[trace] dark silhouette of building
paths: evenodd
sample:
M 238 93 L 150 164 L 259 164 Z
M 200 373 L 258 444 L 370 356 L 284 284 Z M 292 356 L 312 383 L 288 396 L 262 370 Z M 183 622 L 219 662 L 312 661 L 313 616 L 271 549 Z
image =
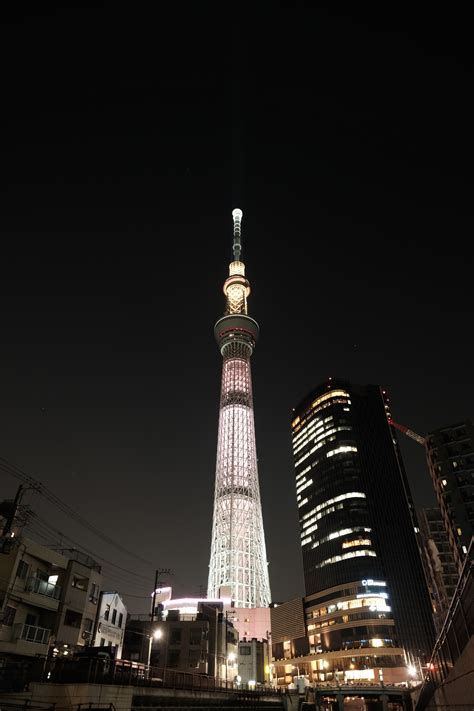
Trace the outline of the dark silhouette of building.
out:
M 360 386 L 344 381 L 330 379 L 310 393 L 295 409 L 292 421 L 292 434 L 305 584 L 307 616 L 322 617 L 329 628 L 318 633 L 316 624 L 313 648 L 320 651 L 391 647 L 404 649 L 408 660 L 429 656 L 434 640 L 430 598 L 425 579 L 417 536 L 419 530 L 395 431 L 389 423 L 390 407 L 387 394 L 377 385 Z M 368 605 L 360 607 L 360 600 L 366 600 Z
M 469 420 L 438 429 L 429 433 L 426 444 L 428 465 L 450 545 L 459 573 L 463 566 L 474 530 L 474 423 Z
M 167 614 L 160 620 L 152 622 L 145 618 L 128 618 L 124 639 L 123 658 L 135 662 L 147 664 L 148 660 L 153 667 L 205 674 L 222 679 L 233 680 L 227 673 L 228 657 L 237 658 L 238 648 L 238 632 L 222 610 L 222 603 L 208 604 L 199 601 L 197 614 L 183 613 L 179 608 L 167 610 Z M 154 635 L 158 629 L 159 635 Z
M 423 551 L 425 572 L 432 599 L 434 620 L 437 633 L 441 630 L 459 578 L 458 571 L 451 549 L 441 513 L 438 507 L 425 508 L 420 511 L 418 517 Z

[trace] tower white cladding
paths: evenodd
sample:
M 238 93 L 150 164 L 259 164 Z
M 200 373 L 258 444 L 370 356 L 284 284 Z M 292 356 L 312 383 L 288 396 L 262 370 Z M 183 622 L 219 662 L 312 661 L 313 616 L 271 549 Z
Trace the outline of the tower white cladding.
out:
M 234 223 L 233 260 L 229 266 L 229 275 L 223 288 L 226 299 L 226 314 L 216 322 L 214 330 L 223 358 L 216 470 L 214 508 L 208 587 L 208 598 L 217 598 L 221 587 L 229 587 L 235 607 L 267 607 L 270 603 L 270 592 L 257 466 L 250 360 L 259 332 L 259 325 L 247 314 L 247 299 L 250 293 L 250 286 L 245 276 L 245 265 L 240 261 L 242 210 L 236 209 L 232 212 Z

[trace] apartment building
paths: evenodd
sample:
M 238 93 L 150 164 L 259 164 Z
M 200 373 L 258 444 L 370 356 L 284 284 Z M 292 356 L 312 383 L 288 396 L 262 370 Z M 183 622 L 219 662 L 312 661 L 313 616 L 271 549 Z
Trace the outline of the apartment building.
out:
M 5 658 L 24 658 L 71 653 L 76 649 L 92 644 L 92 640 L 102 582 L 100 567 L 91 559 L 77 551 L 71 550 L 59 552 L 50 549 L 26 537 L 21 536 L 12 540 L 0 556 L 0 654 Z
M 66 646 L 71 649 L 92 644 L 95 624 L 103 579 L 100 566 L 91 558 L 79 551 L 73 549 L 64 551 L 68 555 L 67 569 L 65 573 L 62 587 L 60 605 L 54 631 L 55 639 L 55 647 L 60 650 Z
M 64 555 L 49 549 L 27 538 L 14 539 L 8 553 L 0 555 L 0 654 L 5 657 L 33 657 L 47 654 L 54 632 L 61 602 L 62 586 L 66 578 L 68 560 Z

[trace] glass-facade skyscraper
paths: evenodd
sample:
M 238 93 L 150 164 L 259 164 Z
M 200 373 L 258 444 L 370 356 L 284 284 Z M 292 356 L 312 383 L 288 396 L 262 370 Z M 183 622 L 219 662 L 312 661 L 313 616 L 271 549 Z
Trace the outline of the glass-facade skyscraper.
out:
M 292 437 L 305 585 L 308 629 L 313 651 L 320 652 L 357 650 L 358 657 L 367 650 L 367 659 L 377 650 L 405 650 L 408 660 L 430 655 L 434 639 L 431 605 L 424 575 L 417 537 L 418 532 L 415 513 L 395 433 L 389 422 L 390 406 L 386 393 L 376 385 L 360 386 L 340 380 L 330 380 L 312 391 L 294 410 L 292 422 Z

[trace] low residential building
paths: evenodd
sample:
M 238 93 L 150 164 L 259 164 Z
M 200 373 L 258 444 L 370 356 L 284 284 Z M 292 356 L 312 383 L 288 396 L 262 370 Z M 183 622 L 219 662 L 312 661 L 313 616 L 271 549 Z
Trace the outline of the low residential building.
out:
M 20 537 L 10 544 L 7 553 L 0 554 L 0 654 L 5 657 L 27 658 L 47 655 L 52 641 L 62 597 L 62 588 L 67 578 L 68 561 L 66 557 L 25 537 Z
M 245 607 L 237 607 L 231 598 L 232 586 L 221 586 L 219 589 L 219 598 L 223 603 L 223 610 L 228 619 L 232 620 L 234 626 L 237 630 L 239 635 L 239 639 L 247 639 L 268 640 L 271 636 L 271 620 L 269 607 L 257 607 L 253 608 Z
M 123 639 L 124 632 L 127 615 L 127 609 L 120 595 L 116 592 L 101 592 L 94 631 L 93 646 L 105 646 L 114 648 L 114 655 L 116 659 L 121 659 L 122 655 Z
M 238 633 L 231 620 L 223 611 L 222 601 L 210 601 L 191 598 L 177 600 L 167 600 L 160 620 L 152 622 L 148 619 L 128 619 L 125 631 L 123 658 L 147 664 L 150 659 L 151 666 L 205 674 L 225 680 L 233 680 L 237 673 L 238 643 Z
M 101 574 L 101 567 L 91 558 L 77 550 L 62 551 L 67 553 L 69 559 L 62 589 L 59 612 L 54 630 L 55 648 L 59 650 L 66 649 L 73 651 L 77 648 L 92 645 L 94 630 L 103 578 Z
M 135 617 L 128 616 L 125 627 L 122 650 L 122 659 L 140 663 L 148 665 L 149 661 L 155 662 L 157 658 L 151 659 L 151 643 L 152 629 L 156 629 L 156 623 L 151 623 L 149 616 L 144 615 Z
M 239 650 L 238 673 L 240 683 L 251 687 L 255 684 L 268 684 L 270 680 L 270 666 L 268 642 L 265 640 L 258 640 L 254 638 L 249 640 L 239 642 Z

